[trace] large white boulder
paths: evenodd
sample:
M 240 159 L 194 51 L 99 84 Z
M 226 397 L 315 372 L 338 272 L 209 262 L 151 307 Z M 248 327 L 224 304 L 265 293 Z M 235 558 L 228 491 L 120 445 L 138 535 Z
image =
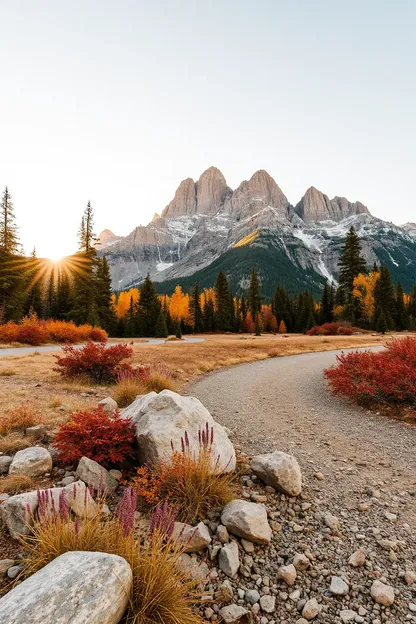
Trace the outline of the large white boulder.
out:
M 267 519 L 267 515 L 266 508 L 262 505 L 243 500 L 237 499 L 228 503 L 224 508 L 221 517 L 221 522 L 227 529 L 231 533 L 237 536 L 258 544 L 267 544 L 271 541 L 272 535 L 272 531 Z
M 127 561 L 116 555 L 98 552 L 88 552 L 72 551 L 59 556 L 46 566 L 14 588 L 0 600 L 0 622 L 11 624 L 65 624 L 69 622 L 76 624 L 118 624 L 123 616 L 129 599 L 132 581 L 132 571 Z
M 52 470 L 52 457 L 48 450 L 42 447 L 30 447 L 17 452 L 13 458 L 9 470 L 9 474 L 14 474 L 25 475 L 33 477 L 40 476 Z
M 34 491 L 11 496 L 0 505 L 0 514 L 2 521 L 10 533 L 12 537 L 16 538 L 20 535 L 25 535 L 30 533 L 30 528 L 34 512 L 36 511 L 38 504 L 37 492 Z
M 176 451 L 181 451 L 181 439 L 187 434 L 190 450 L 197 455 L 199 451 L 199 436 L 208 424 L 209 434 L 213 428 L 212 461 L 219 469 L 229 472 L 234 470 L 236 465 L 235 450 L 223 426 L 216 422 L 208 411 L 196 397 L 182 396 L 169 390 L 164 390 L 158 394 L 153 392 L 139 397 L 127 408 L 121 412 L 123 418 L 131 417 L 136 426 L 136 433 L 139 450 L 139 457 L 142 462 L 153 464 L 161 460 L 169 460 L 172 454 L 172 446 Z
M 257 476 L 268 485 L 290 496 L 299 496 L 302 486 L 302 477 L 300 468 L 296 459 L 291 455 L 278 451 L 274 452 L 260 455 L 253 457 L 251 463 L 251 467 L 254 473 Z

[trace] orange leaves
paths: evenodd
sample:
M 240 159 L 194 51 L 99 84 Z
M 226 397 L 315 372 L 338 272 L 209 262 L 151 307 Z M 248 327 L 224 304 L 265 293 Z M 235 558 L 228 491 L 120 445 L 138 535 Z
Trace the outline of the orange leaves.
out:
M 363 308 L 363 313 L 367 320 L 372 320 L 374 313 L 374 289 L 380 274 L 379 272 L 373 271 L 366 275 L 361 273 L 354 279 L 353 286 L 353 295 L 360 300 Z
M 114 304 L 114 306 L 117 318 L 122 318 L 126 315 L 129 310 L 132 299 L 133 304 L 137 303 L 139 299 L 139 290 L 136 288 L 132 288 L 128 291 L 124 291 L 120 292 L 118 299 Z
M 71 322 L 55 320 L 42 320 L 37 318 L 36 314 L 32 314 L 22 319 L 21 323 L 16 323 L 10 322 L 4 325 L 0 325 L 0 342 L 7 343 L 17 342 L 36 346 L 45 343 L 57 342 L 58 343 L 71 343 L 82 342 L 90 339 L 94 341 L 103 342 L 107 341 L 107 333 L 103 329 L 86 324 L 78 326 Z

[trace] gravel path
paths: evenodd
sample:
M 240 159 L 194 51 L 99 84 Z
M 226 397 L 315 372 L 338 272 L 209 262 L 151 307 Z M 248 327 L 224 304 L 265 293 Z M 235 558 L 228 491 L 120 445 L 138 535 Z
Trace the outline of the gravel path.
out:
M 296 456 L 305 475 L 313 478 L 314 473 L 322 472 L 326 479 L 320 486 L 320 495 L 329 500 L 336 495 L 339 503 L 346 507 L 356 505 L 361 499 L 366 487 L 384 488 L 390 497 L 403 490 L 409 493 L 405 520 L 416 527 L 416 427 L 369 412 L 331 394 L 323 377 L 323 370 L 335 362 L 337 352 L 330 352 L 305 354 L 265 360 L 221 370 L 208 375 L 187 387 L 187 392 L 198 397 L 218 421 L 232 430 L 238 442 L 248 454 L 262 453 L 277 449 L 292 453 Z

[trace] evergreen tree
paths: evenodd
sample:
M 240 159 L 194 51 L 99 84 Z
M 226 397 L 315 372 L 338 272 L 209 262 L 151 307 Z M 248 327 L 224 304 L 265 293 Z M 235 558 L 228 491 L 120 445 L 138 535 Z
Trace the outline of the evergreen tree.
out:
M 155 329 L 154 333 L 155 337 L 161 338 L 165 338 L 168 337 L 168 332 L 165 315 L 163 310 L 160 306 L 160 311 L 155 325 Z
M 137 335 L 145 337 L 155 336 L 156 324 L 159 317 L 161 306 L 157 296 L 156 291 L 148 273 L 139 290 L 140 293 L 139 300 L 136 305 L 136 311 L 135 318 Z
M 24 314 L 35 313 L 40 318 L 42 315 L 43 310 L 42 291 L 42 272 L 40 263 L 36 255 L 36 251 L 34 248 L 27 264 L 26 279 L 27 285 L 25 291 L 26 297 L 24 307 Z
M 319 324 L 327 323 L 331 323 L 333 319 L 333 315 L 332 311 L 333 305 L 331 305 L 331 286 L 330 288 L 327 282 L 326 282 L 323 289 L 320 307 Z
M 60 320 L 68 320 L 72 306 L 72 287 L 71 280 L 67 272 L 61 269 L 58 274 L 56 293 L 56 318 Z
M 376 323 L 376 331 L 377 331 L 383 334 L 387 332 L 389 328 L 388 325 L 385 315 L 383 310 L 381 310 L 378 315 Z
M 203 331 L 203 314 L 201 309 L 200 298 L 200 291 L 199 287 L 196 282 L 190 294 L 189 306 L 189 310 L 192 321 L 193 329 L 194 333 L 199 333 Z
M 106 330 L 110 335 L 114 334 L 116 326 L 116 318 L 112 303 L 111 275 L 108 263 L 106 257 L 101 258 L 96 260 L 95 284 L 96 300 L 96 310 L 100 327 Z
M 233 310 L 232 299 L 229 290 L 227 278 L 223 272 L 220 272 L 217 278 L 215 287 L 216 301 L 216 307 L 215 324 L 218 331 L 232 331 L 232 326 Z
M 135 308 L 132 295 L 130 297 L 129 310 L 127 314 L 127 320 L 125 330 L 126 337 L 133 337 L 137 334 L 136 325 Z
M 44 315 L 46 319 L 52 319 L 57 317 L 57 301 L 56 278 L 56 274 L 54 269 L 49 276 L 47 284 L 45 302 Z
M 18 235 L 18 230 L 15 217 L 13 203 L 7 186 L 6 185 L 0 205 L 0 248 L 5 254 L 14 255 L 20 254 L 20 245 Z
M 394 288 L 388 268 L 385 264 L 380 267 L 380 274 L 374 288 L 374 317 L 373 324 L 377 330 L 379 316 L 383 314 L 388 330 L 394 329 L 394 320 L 396 305 L 396 298 Z
M 396 329 L 399 331 L 402 331 L 408 329 L 409 323 L 409 318 L 404 301 L 404 295 L 402 286 L 400 282 L 398 282 L 396 292 L 394 317 Z
M 209 300 L 205 299 L 205 303 L 203 313 L 203 320 L 204 328 L 205 332 L 211 332 L 215 331 L 215 310 L 214 303 L 210 298 Z
M 260 291 L 260 282 L 256 270 L 253 268 L 251 275 L 250 284 L 248 294 L 247 302 L 250 313 L 253 320 L 256 324 L 258 315 L 261 310 L 261 305 L 262 299 Z
M 353 296 L 353 282 L 355 277 L 360 273 L 365 273 L 366 269 L 366 263 L 361 251 L 361 246 L 359 238 L 353 226 L 351 227 L 346 237 L 345 244 L 340 256 L 339 267 L 339 297 L 342 298 L 347 305 L 351 303 Z

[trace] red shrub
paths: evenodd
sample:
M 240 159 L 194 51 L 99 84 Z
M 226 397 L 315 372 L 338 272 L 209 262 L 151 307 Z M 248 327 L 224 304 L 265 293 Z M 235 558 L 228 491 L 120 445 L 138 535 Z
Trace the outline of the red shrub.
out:
M 48 337 L 47 330 L 44 323 L 33 317 L 29 317 L 24 319 L 18 327 L 18 335 L 17 340 L 22 343 L 37 346 L 47 341 Z
M 132 355 L 132 349 L 126 345 L 122 344 L 113 345 L 108 347 L 101 343 L 93 343 L 90 339 L 84 347 L 78 349 L 70 345 L 66 345 L 62 349 L 65 355 L 56 357 L 59 368 L 55 369 L 62 374 L 71 377 L 75 377 L 85 375 L 89 376 L 91 380 L 97 383 L 110 383 L 114 381 L 121 370 L 126 367 L 121 362 Z
M 107 467 L 122 463 L 127 458 L 135 457 L 135 428 L 130 419 L 122 419 L 117 411 L 113 415 L 106 413 L 101 407 L 91 411 L 82 411 L 72 414 L 71 420 L 60 426 L 54 441 L 54 445 L 58 449 L 61 460 L 68 463 L 77 462 L 83 455 Z
M 376 352 L 354 352 L 337 356 L 338 365 L 330 368 L 324 372 L 334 393 L 347 396 L 360 404 L 382 403 L 409 406 L 416 406 L 416 339 L 409 337 L 404 339 L 392 340 L 384 351 Z
M 308 335 L 313 335 L 311 336 L 320 335 L 326 336 L 331 335 L 351 335 L 354 333 L 354 329 L 336 322 L 332 323 L 325 323 L 322 325 L 318 325 L 313 327 L 305 333 Z

